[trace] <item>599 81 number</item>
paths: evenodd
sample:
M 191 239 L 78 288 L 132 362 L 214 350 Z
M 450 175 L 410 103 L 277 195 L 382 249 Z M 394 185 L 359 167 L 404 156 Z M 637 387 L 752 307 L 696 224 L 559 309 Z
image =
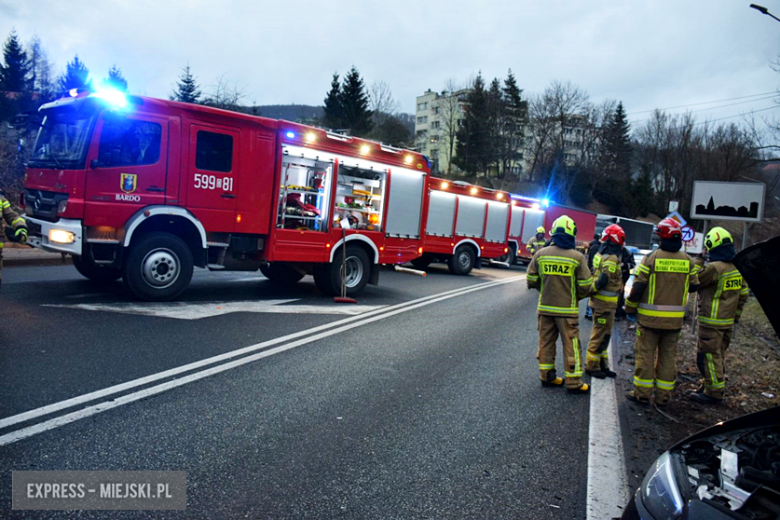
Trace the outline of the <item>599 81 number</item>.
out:
M 198 174 L 194 174 L 194 187 L 202 189 L 222 189 L 226 191 L 232 191 L 234 178 L 228 177 L 218 177 L 214 175 Z

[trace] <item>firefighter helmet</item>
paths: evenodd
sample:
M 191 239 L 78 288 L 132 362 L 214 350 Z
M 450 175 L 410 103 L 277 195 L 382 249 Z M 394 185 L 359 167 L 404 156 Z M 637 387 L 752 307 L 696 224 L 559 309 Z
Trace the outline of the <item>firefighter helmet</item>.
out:
M 682 231 L 680 223 L 676 220 L 671 218 L 665 218 L 658 224 L 655 232 L 660 238 L 665 239 L 669 239 L 675 237 L 682 237 Z
M 609 241 L 613 243 L 618 245 L 623 246 L 625 242 L 625 233 L 621 226 L 613 224 L 606 227 L 603 231 L 600 240 L 601 242 L 605 242 Z
M 711 250 L 726 244 L 732 244 L 734 243 L 732 235 L 725 229 L 721 227 L 713 227 L 706 235 L 704 241 L 704 245 L 706 249 Z
M 539 234 L 544 234 L 545 232 L 545 230 L 543 226 L 539 226 L 536 230 L 536 233 Z
M 550 230 L 550 236 L 561 233 L 569 235 L 576 238 L 577 230 L 576 223 L 571 218 L 566 215 L 562 215 L 554 221 Z

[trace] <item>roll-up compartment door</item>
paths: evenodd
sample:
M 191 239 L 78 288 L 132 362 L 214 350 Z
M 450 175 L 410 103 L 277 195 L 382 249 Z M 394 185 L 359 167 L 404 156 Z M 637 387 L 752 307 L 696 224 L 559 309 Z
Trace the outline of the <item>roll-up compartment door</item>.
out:
M 430 235 L 451 237 L 452 233 L 456 202 L 456 195 L 437 191 L 431 191 L 426 228 L 426 234 Z
M 507 220 L 509 213 L 509 205 L 504 203 L 488 202 L 488 212 L 485 239 L 490 242 L 497 242 L 501 243 L 506 242 L 507 224 Z
M 522 239 L 523 243 L 527 243 L 536 233 L 536 229 L 540 226 L 544 226 L 545 213 L 543 211 L 526 208 L 525 210 L 525 223 L 523 227 L 523 234 Z
M 524 215 L 524 209 L 513 205 L 511 213 L 512 217 L 510 228 L 510 237 L 520 237 L 522 230 Z
M 484 200 L 466 196 L 458 196 L 458 214 L 456 228 L 456 235 L 470 237 L 482 238 L 485 219 L 485 209 L 487 202 Z
M 424 174 L 408 170 L 392 168 L 390 173 L 391 177 L 389 195 L 389 203 L 387 213 L 386 233 L 391 236 L 399 236 L 419 239 L 424 185 L 425 178 Z

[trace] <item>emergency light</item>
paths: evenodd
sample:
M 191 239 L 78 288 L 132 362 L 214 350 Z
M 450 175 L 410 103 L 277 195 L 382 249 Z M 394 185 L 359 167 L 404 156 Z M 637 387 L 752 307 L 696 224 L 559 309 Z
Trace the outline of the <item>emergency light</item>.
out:
M 106 102 L 116 108 L 126 108 L 128 104 L 127 98 L 124 93 L 114 88 L 108 87 L 103 87 L 88 95 L 88 97 L 100 99 Z

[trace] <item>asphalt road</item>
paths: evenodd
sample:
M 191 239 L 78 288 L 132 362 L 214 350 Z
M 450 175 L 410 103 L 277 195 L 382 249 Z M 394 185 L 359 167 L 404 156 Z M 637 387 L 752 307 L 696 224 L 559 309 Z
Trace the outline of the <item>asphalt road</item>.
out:
M 536 359 L 536 293 L 526 290 L 523 269 L 483 269 L 463 278 L 448 274 L 444 267 L 433 265 L 426 278 L 382 271 L 379 287 L 369 287 L 359 299 L 360 315 L 320 294 L 309 277 L 293 288 L 278 289 L 258 274 L 198 272 L 180 304 L 138 304 L 117 283 L 98 286 L 82 279 L 71 266 L 21 267 L 4 270 L 0 314 L 0 420 L 141 378 L 151 378 L 130 388 L 0 428 L 0 516 L 14 518 L 74 517 L 74 512 L 11 512 L 11 470 L 175 470 L 187 472 L 187 511 L 111 511 L 111 518 L 585 518 L 589 398 L 539 386 Z M 154 375 L 219 355 L 222 359 L 166 377 Z M 81 511 L 78 518 L 103 518 L 107 512 Z M 236 365 L 208 375 L 203 370 L 224 366 L 228 359 Z M 8 436 L 23 430 L 33 432 L 11 443 Z M 73 417 L 57 428 L 45 426 L 64 416 Z M 588 322 L 583 322 L 582 340 L 589 334 Z

